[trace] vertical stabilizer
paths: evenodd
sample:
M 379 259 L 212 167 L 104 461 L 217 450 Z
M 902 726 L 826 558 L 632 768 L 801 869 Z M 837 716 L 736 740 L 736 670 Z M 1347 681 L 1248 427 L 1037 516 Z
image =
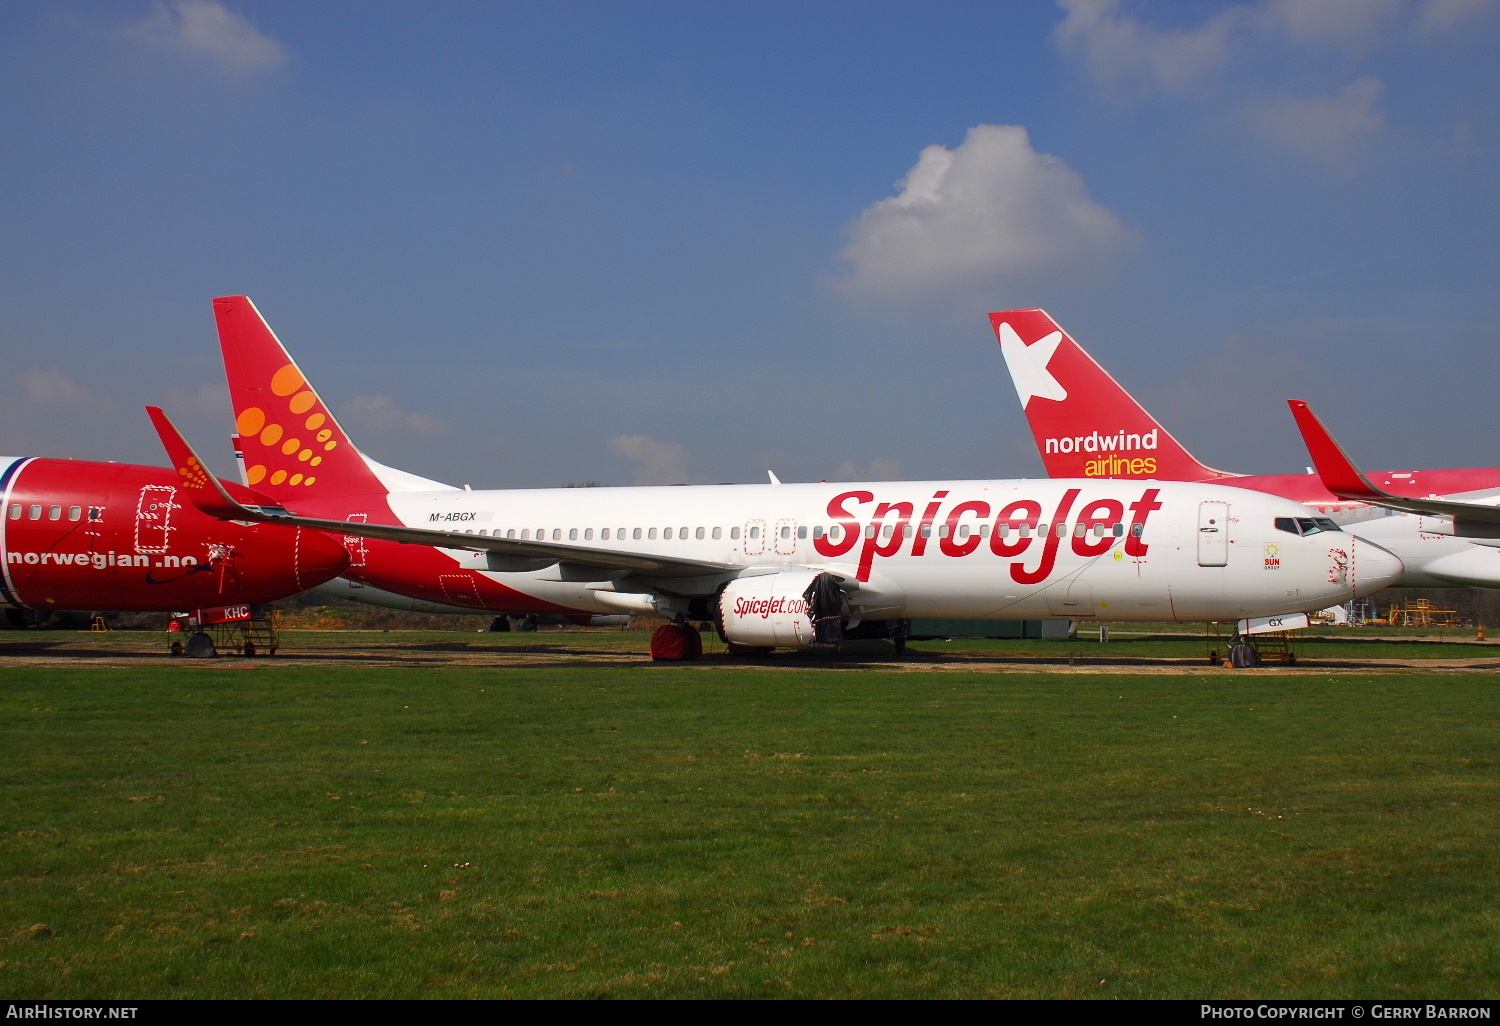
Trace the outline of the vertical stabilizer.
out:
M 247 485 L 284 502 L 450 487 L 391 469 L 365 457 L 355 446 L 247 296 L 215 298 L 215 311 Z
M 1213 481 L 1237 476 L 1203 466 L 1042 309 L 991 312 L 990 319 L 1049 477 L 1079 478 L 1151 478 L 1186 481 Z

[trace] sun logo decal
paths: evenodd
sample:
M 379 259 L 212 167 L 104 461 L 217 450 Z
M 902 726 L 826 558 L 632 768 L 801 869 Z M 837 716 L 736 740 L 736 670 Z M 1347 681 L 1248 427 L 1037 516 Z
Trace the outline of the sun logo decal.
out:
M 194 490 L 201 490 L 207 487 L 209 483 L 209 478 L 205 470 L 201 465 L 196 457 L 190 457 L 186 466 L 178 468 L 179 475 L 183 478 L 184 487 Z
M 256 439 L 265 449 L 264 462 L 254 462 L 246 471 L 247 483 L 253 486 L 267 480 L 270 485 L 313 485 L 318 478 L 310 472 L 324 461 L 322 454 L 336 449 L 339 442 L 317 395 L 309 387 L 295 364 L 288 363 L 272 376 L 269 391 L 276 397 L 286 400 L 284 415 L 258 407 L 247 408 L 237 417 L 236 428 L 242 439 Z

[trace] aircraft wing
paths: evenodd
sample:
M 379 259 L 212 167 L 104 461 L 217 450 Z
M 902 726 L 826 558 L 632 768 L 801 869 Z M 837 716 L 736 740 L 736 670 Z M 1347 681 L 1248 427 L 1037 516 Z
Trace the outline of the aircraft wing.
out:
M 1399 496 L 1380 488 L 1369 481 L 1304 401 L 1289 399 L 1289 405 L 1324 486 L 1337 497 L 1410 513 L 1455 518 L 1455 534 L 1495 538 L 1500 532 L 1500 507 L 1474 503 L 1457 502 L 1436 497 L 1417 497 Z
M 221 519 L 302 527 L 340 535 L 349 535 L 402 543 L 487 553 L 517 561 L 516 569 L 539 569 L 552 562 L 609 571 L 625 571 L 641 577 L 691 577 L 731 573 L 743 569 L 742 565 L 542 541 L 510 539 L 423 528 L 301 517 L 277 506 L 250 506 L 234 500 L 160 408 L 145 407 L 182 481 L 182 487 L 192 504 L 205 514 Z

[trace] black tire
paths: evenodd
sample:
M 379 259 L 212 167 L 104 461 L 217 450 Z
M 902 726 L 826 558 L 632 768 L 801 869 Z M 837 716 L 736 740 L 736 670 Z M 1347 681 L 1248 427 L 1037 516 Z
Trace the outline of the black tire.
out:
M 489 626 L 489 632 L 496 633 L 507 632 L 511 632 L 511 627 L 508 617 L 501 615 L 493 618 Z
M 531 615 L 527 615 L 520 618 L 514 626 L 514 629 L 519 632 L 535 632 L 538 627 L 538 622 L 536 617 Z
M 186 642 L 184 653 L 187 658 L 215 658 L 218 654 L 212 639 L 208 634 L 200 632 L 192 635 Z
M 246 643 L 243 650 L 244 657 L 253 658 L 256 654 L 256 649 L 253 643 Z

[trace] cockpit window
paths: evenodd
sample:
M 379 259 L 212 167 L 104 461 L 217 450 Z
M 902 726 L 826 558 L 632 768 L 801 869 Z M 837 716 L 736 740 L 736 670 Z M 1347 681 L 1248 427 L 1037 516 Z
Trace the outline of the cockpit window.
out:
M 1306 536 L 1328 531 L 1338 532 L 1342 529 L 1332 520 L 1326 517 L 1308 518 L 1298 518 L 1281 517 L 1275 518 L 1274 525 L 1276 529 L 1284 532 Z

